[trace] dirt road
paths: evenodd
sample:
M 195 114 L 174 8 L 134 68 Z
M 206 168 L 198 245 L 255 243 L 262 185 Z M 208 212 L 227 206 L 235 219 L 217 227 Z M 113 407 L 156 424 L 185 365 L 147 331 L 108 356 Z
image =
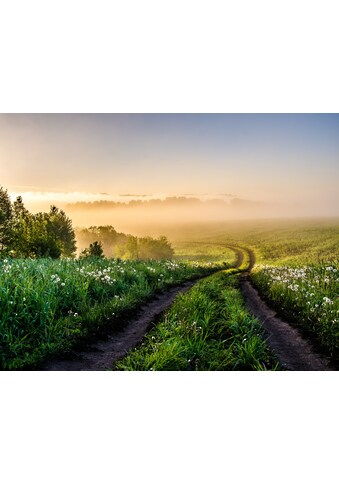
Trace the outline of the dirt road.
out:
M 313 348 L 311 343 L 303 337 L 297 329 L 291 324 L 278 317 L 275 311 L 270 308 L 260 296 L 258 292 L 251 283 L 249 275 L 255 264 L 255 257 L 253 251 L 244 249 L 248 252 L 250 261 L 248 270 L 242 275 L 240 283 L 241 290 L 248 308 L 256 318 L 260 321 L 263 326 L 268 345 L 277 357 L 283 367 L 289 370 L 300 371 L 308 370 L 311 371 L 318 371 L 331 370 L 326 359 L 318 354 Z
M 194 280 L 172 288 L 138 309 L 135 317 L 130 319 L 121 330 L 108 333 L 105 337 L 89 343 L 86 349 L 76 353 L 74 352 L 67 358 L 50 358 L 39 370 L 56 371 L 72 371 L 91 370 L 95 371 L 111 369 L 114 363 L 125 355 L 139 344 L 148 330 L 170 306 L 178 294 L 187 292 L 198 280 Z M 241 276 L 240 285 L 247 307 L 262 324 L 264 329 L 268 345 L 275 354 L 284 368 L 291 370 L 330 370 L 326 360 L 315 352 L 310 343 L 290 324 L 278 318 L 275 312 L 267 306 L 251 283 L 249 275 L 255 263 L 255 254 L 247 248 L 227 246 L 235 252 L 236 258 L 233 267 L 238 268 L 242 265 L 246 252 L 249 260 L 248 268 Z
M 178 294 L 187 292 L 197 281 L 190 281 L 178 286 L 174 287 L 168 290 L 163 294 L 155 298 L 138 309 L 136 317 L 126 322 L 126 324 L 120 331 L 107 333 L 106 337 L 89 344 L 86 350 L 72 354 L 72 358 L 60 358 L 58 357 L 49 359 L 41 369 L 48 371 L 95 371 L 108 369 L 112 368 L 114 362 L 126 355 L 128 351 L 132 349 L 138 345 L 151 325 L 158 319 L 161 314 L 169 308 L 175 298 Z
M 105 335 L 105 338 L 98 339 L 93 342 L 89 343 L 86 349 L 80 352 L 72 352 L 68 358 L 57 357 L 48 359 L 40 368 L 40 370 L 53 371 L 86 371 L 91 370 L 96 371 L 100 370 L 111 369 L 114 363 L 125 355 L 139 344 L 148 330 L 170 306 L 177 295 L 187 292 L 198 280 L 193 280 L 172 288 L 139 308 L 136 312 L 136 316 L 127 321 L 123 328 L 117 332 L 113 330 Z M 234 268 L 240 267 L 243 261 L 244 256 L 244 252 L 232 246 L 228 247 L 235 252 L 236 258 L 232 266 Z

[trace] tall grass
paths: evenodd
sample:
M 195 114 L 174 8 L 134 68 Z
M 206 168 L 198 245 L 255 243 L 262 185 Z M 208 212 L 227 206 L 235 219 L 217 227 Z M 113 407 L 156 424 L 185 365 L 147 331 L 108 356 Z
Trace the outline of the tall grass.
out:
M 208 266 L 188 265 L 178 262 L 169 261 L 155 262 L 125 261 L 101 259 L 87 261 L 69 260 L 12 260 L 6 259 L 0 262 L 0 368 L 5 369 L 15 369 L 37 364 L 48 354 L 70 348 L 77 339 L 85 337 L 104 325 L 117 326 L 121 318 L 159 290 L 192 278 L 207 274 L 214 270 L 213 265 Z
M 250 247 L 254 250 L 257 263 L 251 278 L 260 292 L 281 315 L 297 325 L 337 364 L 339 359 L 338 296 L 338 279 L 337 272 L 339 257 L 339 219 L 329 219 L 328 220 L 280 221 L 261 221 L 232 224 L 217 224 L 208 231 L 202 227 L 200 232 L 195 230 L 195 242 L 191 243 L 193 248 L 200 246 L 202 253 L 205 246 L 211 251 L 213 246 L 216 257 L 221 257 L 223 249 L 222 244 L 244 247 Z M 177 246 L 180 250 L 189 253 L 188 243 L 178 242 Z
M 252 275 L 252 279 L 261 292 L 282 314 L 308 332 L 323 350 L 334 360 L 339 362 L 339 271 L 334 265 L 324 266 L 305 266 L 298 268 L 292 268 L 287 266 L 279 267 L 272 267 L 268 266 L 258 267 Z
M 279 369 L 277 362 L 268 349 L 263 339 L 261 326 L 253 316 L 245 309 L 240 292 L 236 287 L 238 276 L 220 272 L 198 283 L 186 294 L 179 296 L 165 316 L 147 336 L 141 346 L 130 353 L 115 366 L 120 370 L 256 370 Z

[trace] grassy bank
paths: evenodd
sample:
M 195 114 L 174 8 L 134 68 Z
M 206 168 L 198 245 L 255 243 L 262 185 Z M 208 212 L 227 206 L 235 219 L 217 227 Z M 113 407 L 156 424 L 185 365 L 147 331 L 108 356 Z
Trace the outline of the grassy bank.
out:
M 315 265 L 292 268 L 287 266 L 279 267 L 266 266 L 257 268 L 251 276 L 253 281 L 266 300 L 291 322 L 293 322 L 312 338 L 312 339 L 333 362 L 339 363 L 339 274 L 337 269 L 334 265 L 324 266 Z
M 130 353 L 115 366 L 119 370 L 258 370 L 279 369 L 278 363 L 268 349 L 263 339 L 261 326 L 253 316 L 246 310 L 239 290 L 237 286 L 239 276 L 224 272 L 220 272 L 198 283 L 186 294 L 180 295 L 162 320 L 146 337 L 142 345 Z
M 176 251 L 188 254 L 200 247 L 200 254 L 209 253 L 221 258 L 224 250 L 222 244 L 243 247 L 250 247 L 255 252 L 256 264 L 252 273 L 252 281 L 271 307 L 275 308 L 280 315 L 301 329 L 316 345 L 324 353 L 338 366 L 339 356 L 339 303 L 338 299 L 339 223 L 339 219 L 305 220 L 250 221 L 241 223 L 220 224 L 194 230 L 195 242 L 181 241 L 176 242 Z
M 121 325 L 122 320 L 158 291 L 190 279 L 209 274 L 216 269 L 213 265 L 191 265 L 170 261 L 155 262 L 125 261 L 101 259 L 83 261 L 42 259 L 38 260 L 6 260 L 0 261 L 0 369 L 18 369 L 38 364 L 47 355 L 69 349 L 80 340 L 84 339 L 107 326 L 112 327 Z

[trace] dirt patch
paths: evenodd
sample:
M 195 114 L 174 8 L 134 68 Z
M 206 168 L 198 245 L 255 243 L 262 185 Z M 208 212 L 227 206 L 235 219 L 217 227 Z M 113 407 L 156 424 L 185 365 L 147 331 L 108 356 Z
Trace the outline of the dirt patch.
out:
M 171 305 L 178 294 L 187 292 L 198 280 L 187 282 L 169 290 L 138 309 L 136 317 L 128 320 L 121 330 L 108 333 L 104 337 L 89 344 L 86 350 L 72 354 L 72 358 L 63 358 L 57 357 L 49 359 L 41 369 L 51 371 L 67 370 L 71 371 L 90 370 L 94 371 L 111 369 L 116 361 L 123 357 L 141 342 L 145 334 L 149 329 Z M 255 263 L 255 256 L 252 250 L 227 246 L 236 253 L 236 260 L 233 267 L 238 268 L 243 264 L 245 250 L 249 255 L 249 265 L 247 270 L 241 278 L 241 288 L 247 306 L 263 325 L 268 344 L 279 360 L 282 366 L 289 370 L 331 370 L 326 359 L 315 352 L 311 345 L 299 332 L 295 327 L 279 318 L 273 310 L 267 306 L 249 280 L 249 274 Z
M 277 316 L 275 311 L 268 307 L 266 303 L 261 298 L 258 292 L 250 283 L 248 275 L 244 274 L 241 279 L 241 290 L 245 298 L 246 305 L 256 318 L 262 323 L 267 341 L 268 345 L 277 357 L 284 368 L 296 371 L 319 371 L 334 370 L 329 367 L 327 359 L 319 355 L 312 347 L 311 343 L 301 336 L 300 332 L 290 324 L 282 320 Z
M 236 259 L 233 266 L 235 268 L 239 268 L 242 264 L 244 259 L 244 255 L 243 251 L 238 248 L 231 246 L 225 246 L 227 247 L 233 251 L 235 252 L 236 258 Z
M 70 353 L 71 357 L 64 358 L 57 356 L 49 358 L 40 368 L 40 370 L 53 371 L 87 371 L 91 370 L 95 371 L 111 369 L 116 361 L 123 357 L 140 343 L 146 333 L 149 329 L 171 305 L 178 294 L 187 292 L 198 280 L 194 280 L 172 288 L 167 291 L 136 310 L 136 317 L 126 321 L 121 330 L 117 331 L 116 329 L 106 333 L 102 338 L 88 344 L 86 350 Z M 244 256 L 242 251 L 234 247 L 229 247 L 236 253 L 236 261 L 232 267 L 237 268 L 242 264 Z
M 111 369 L 114 362 L 126 355 L 129 351 L 137 346 L 142 340 L 149 327 L 168 309 L 178 294 L 187 292 L 196 282 L 196 280 L 187 282 L 179 286 L 174 287 L 138 309 L 136 318 L 127 321 L 122 330 L 106 333 L 105 337 L 90 344 L 86 350 L 77 353 L 73 353 L 73 358 L 65 359 L 58 357 L 49 359 L 41 368 L 41 370 L 52 371 L 97 371 Z

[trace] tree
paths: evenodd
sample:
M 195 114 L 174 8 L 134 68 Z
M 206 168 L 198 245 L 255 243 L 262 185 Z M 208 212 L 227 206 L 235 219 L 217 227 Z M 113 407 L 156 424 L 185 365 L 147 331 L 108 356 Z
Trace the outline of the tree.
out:
M 54 233 L 50 231 L 49 220 L 49 215 L 45 213 L 38 213 L 33 216 L 33 223 L 31 227 L 29 245 L 32 256 L 37 257 L 49 257 L 55 259 L 60 258 L 62 251 L 62 246 L 60 242 Z
M 58 258 L 61 256 L 72 257 L 76 251 L 75 236 L 71 221 L 62 210 L 60 210 L 53 205 L 48 213 L 42 212 L 35 214 L 30 213 L 26 208 L 20 195 L 11 206 L 7 192 L 2 189 L 0 193 L 0 249 L 6 248 L 15 257 L 45 257 Z
M 51 206 L 49 213 L 46 214 L 45 217 L 47 223 L 46 226 L 49 241 L 56 241 L 58 246 L 60 250 L 60 255 L 67 257 L 73 257 L 76 250 L 76 242 L 75 233 L 73 229 L 71 219 L 67 217 L 64 211 L 59 209 L 55 206 Z
M 12 234 L 11 249 L 14 256 L 19 257 L 32 257 L 30 245 L 31 241 L 31 235 L 33 227 L 33 217 L 30 213 L 25 207 L 21 196 L 18 196 L 13 205 L 13 215 Z
M 126 240 L 115 246 L 116 255 L 124 259 L 143 259 L 141 260 L 151 259 L 160 260 L 173 258 L 174 252 L 170 244 L 165 236 L 162 236 L 156 239 L 150 237 L 138 238 L 131 236 L 127 236 Z
M 80 258 L 102 258 L 103 256 L 103 250 L 101 242 L 95 241 L 96 242 L 90 244 L 88 248 L 84 249 L 80 254 Z
M 13 214 L 11 201 L 7 191 L 2 187 L 0 187 L 0 252 L 8 250 L 11 242 L 12 234 L 12 230 Z
M 109 225 L 103 226 L 92 226 L 85 229 L 81 229 L 77 231 L 77 238 L 79 245 L 85 247 L 92 243 L 96 241 L 101 242 L 105 256 L 110 257 L 116 256 L 114 246 L 123 240 L 126 240 L 126 236 L 117 232 L 113 227 Z
M 174 252 L 170 244 L 165 236 L 160 236 L 157 240 L 150 237 L 140 238 L 139 241 L 139 259 L 154 259 L 158 260 L 165 259 L 170 259 L 174 256 Z
M 75 242 L 75 235 L 72 226 L 71 220 L 66 216 L 64 212 L 53 206 L 48 214 L 43 212 L 32 214 L 25 208 L 21 197 L 18 197 L 13 205 L 13 221 L 12 230 L 13 236 L 11 248 L 14 256 L 21 257 L 45 257 L 58 258 L 62 255 L 68 257 L 72 257 L 76 249 Z

